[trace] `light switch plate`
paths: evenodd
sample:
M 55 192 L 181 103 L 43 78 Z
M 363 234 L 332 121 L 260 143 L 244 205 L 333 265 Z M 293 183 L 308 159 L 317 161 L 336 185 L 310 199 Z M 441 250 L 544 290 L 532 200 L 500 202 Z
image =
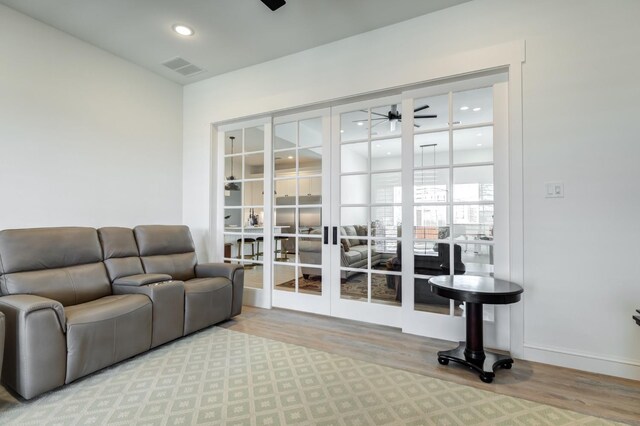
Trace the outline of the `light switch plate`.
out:
M 562 182 L 550 182 L 545 184 L 545 198 L 564 198 L 564 186 Z

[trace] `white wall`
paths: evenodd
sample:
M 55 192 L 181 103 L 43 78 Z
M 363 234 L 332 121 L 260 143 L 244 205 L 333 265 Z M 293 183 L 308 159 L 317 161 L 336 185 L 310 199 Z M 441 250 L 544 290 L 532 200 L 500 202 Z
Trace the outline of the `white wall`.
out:
M 190 85 L 184 89 L 184 222 L 201 232 L 199 251 L 206 254 L 208 242 L 210 123 L 354 95 L 419 81 L 440 59 L 459 52 L 469 51 L 516 40 L 526 40 L 526 62 L 523 66 L 524 220 L 525 354 L 527 358 L 640 379 L 640 331 L 630 318 L 635 308 L 640 307 L 640 289 L 633 269 L 640 254 L 638 250 L 640 200 L 636 188 L 640 178 L 640 145 L 634 124 L 640 114 L 640 86 L 637 75 L 640 64 L 640 25 L 640 2 L 633 0 L 600 1 L 596 0 L 477 0 L 443 11 Z M 544 199 L 544 182 L 564 181 L 566 196 L 562 199 Z
M 182 90 L 180 86 L 4 6 L 0 5 L 0 180 L 1 198 L 0 229 L 27 227 L 73 225 L 95 226 L 110 225 L 130 226 L 146 223 L 182 223 Z

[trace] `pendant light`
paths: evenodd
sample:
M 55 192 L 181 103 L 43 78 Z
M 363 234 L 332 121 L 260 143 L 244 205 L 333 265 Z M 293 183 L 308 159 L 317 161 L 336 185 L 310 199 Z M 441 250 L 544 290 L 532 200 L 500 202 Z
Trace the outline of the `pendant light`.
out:
M 240 188 L 238 184 L 234 182 L 228 182 L 227 184 L 226 182 L 224 189 L 227 191 L 236 191 L 240 190 Z M 231 166 L 231 172 L 230 176 L 229 176 L 225 179 L 229 181 L 233 181 L 236 179 L 234 176 L 233 168 L 234 164 L 234 158 L 230 156 Z M 235 153 L 234 152 L 234 142 L 235 138 L 234 136 L 230 136 L 231 144 L 231 154 Z

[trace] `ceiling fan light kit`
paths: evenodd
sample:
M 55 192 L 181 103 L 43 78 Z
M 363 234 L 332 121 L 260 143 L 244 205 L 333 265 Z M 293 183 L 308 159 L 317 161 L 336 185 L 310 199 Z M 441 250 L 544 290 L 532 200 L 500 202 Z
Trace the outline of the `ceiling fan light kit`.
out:
M 286 4 L 286 0 L 261 0 L 267 7 L 273 11 L 275 11 Z

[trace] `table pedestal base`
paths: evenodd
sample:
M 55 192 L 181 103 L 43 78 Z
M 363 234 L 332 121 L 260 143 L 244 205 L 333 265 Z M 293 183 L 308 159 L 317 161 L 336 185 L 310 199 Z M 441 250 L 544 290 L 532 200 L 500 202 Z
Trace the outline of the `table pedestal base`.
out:
M 486 383 L 491 383 L 495 375 L 494 371 L 501 367 L 510 369 L 514 361 L 509 355 L 503 355 L 487 351 L 483 351 L 481 354 L 476 353 L 470 356 L 465 354 L 466 342 L 461 342 L 457 348 L 450 350 L 438 352 L 438 362 L 443 365 L 447 365 L 451 361 L 457 362 L 470 368 L 478 372 L 481 380 Z

